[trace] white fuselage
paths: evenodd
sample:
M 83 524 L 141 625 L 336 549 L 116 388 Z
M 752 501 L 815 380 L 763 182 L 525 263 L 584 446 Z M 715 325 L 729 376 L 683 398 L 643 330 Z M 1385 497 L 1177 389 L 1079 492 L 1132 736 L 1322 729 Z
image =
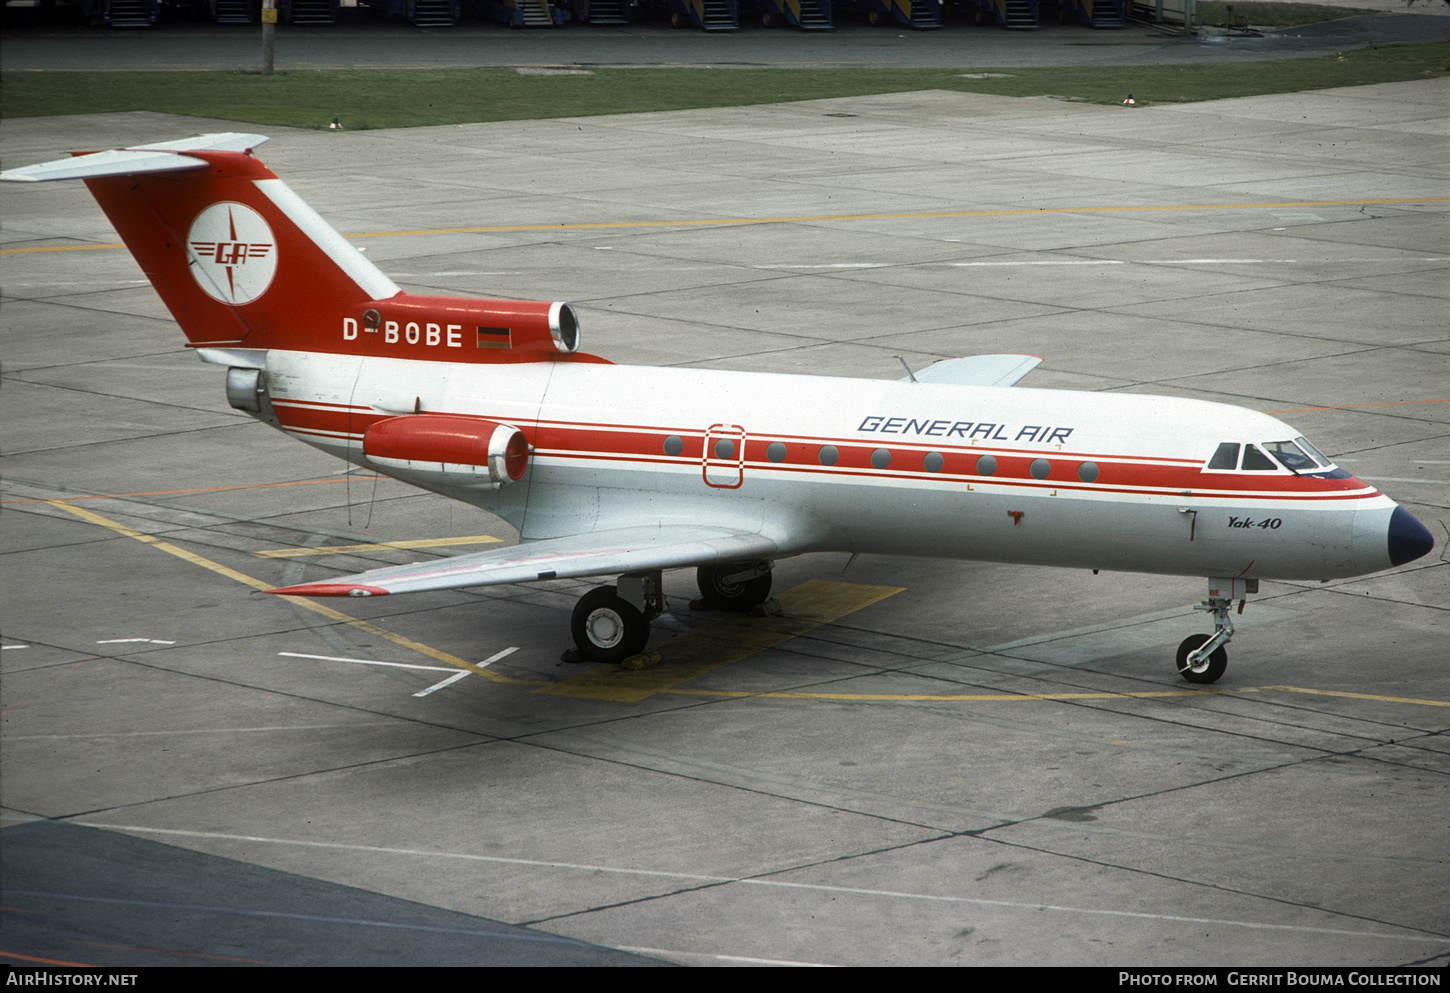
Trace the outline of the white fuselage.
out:
M 1254 472 L 1205 470 L 1205 463 L 1223 441 L 1253 444 L 1292 439 L 1299 433 L 1270 416 L 1232 406 L 1165 397 L 557 362 L 476 365 L 272 350 L 266 360 L 269 401 L 262 416 L 301 440 L 363 465 L 363 432 L 376 419 L 419 412 L 472 415 L 517 426 L 534 448 L 521 480 L 495 489 L 461 467 L 433 463 L 383 472 L 498 513 L 530 540 L 657 523 L 710 523 L 765 534 L 786 553 L 837 551 L 949 557 L 1182 575 L 1317 580 L 1372 572 L 1390 566 L 1385 533 L 1396 504 L 1371 486 L 1341 472 L 1297 475 L 1285 468 Z

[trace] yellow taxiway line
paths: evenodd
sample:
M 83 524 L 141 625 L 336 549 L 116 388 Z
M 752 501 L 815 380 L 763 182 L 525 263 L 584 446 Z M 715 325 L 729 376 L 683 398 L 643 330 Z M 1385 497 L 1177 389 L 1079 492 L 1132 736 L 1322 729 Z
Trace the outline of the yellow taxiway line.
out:
M 613 666 L 597 666 L 576 676 L 539 689 L 535 693 L 634 703 L 661 692 L 675 692 L 678 685 L 778 645 L 902 591 L 903 588 L 818 580 L 811 580 L 777 595 L 780 613 L 759 617 L 730 613 L 655 646 L 661 661 L 650 668 L 635 671 Z
M 362 620 L 357 619 L 305 597 L 286 596 L 282 598 L 303 608 L 449 665 L 475 674 L 494 682 L 521 685 L 537 685 L 536 681 L 515 679 L 486 669 L 453 655 Z M 264 591 L 274 589 L 272 585 L 150 535 L 138 531 L 87 509 L 58 500 L 45 501 L 57 508 L 122 535 L 150 545 L 157 549 L 252 588 Z
M 476 233 L 663 228 L 887 220 L 907 220 L 1062 214 L 1266 209 L 1326 206 L 1360 206 L 1411 203 L 1434 203 L 1450 201 L 1450 197 L 1419 197 L 1258 203 L 1019 208 L 1015 209 L 894 213 L 851 214 L 632 221 L 504 225 L 350 233 L 346 238 L 367 238 Z M 0 255 L 124 248 L 122 243 L 27 247 L 0 249 Z

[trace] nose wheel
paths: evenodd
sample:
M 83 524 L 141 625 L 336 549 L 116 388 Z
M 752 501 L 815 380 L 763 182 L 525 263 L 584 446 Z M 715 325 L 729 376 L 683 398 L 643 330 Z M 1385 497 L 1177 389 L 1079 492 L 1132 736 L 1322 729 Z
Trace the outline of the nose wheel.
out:
M 1177 652 L 1177 671 L 1188 681 L 1200 684 L 1210 684 L 1216 682 L 1226 670 L 1227 658 L 1225 649 L 1221 647 L 1211 650 L 1205 657 L 1200 650 L 1212 640 L 1212 636 L 1205 634 L 1196 634 L 1188 637 L 1180 645 Z
M 1228 612 L 1234 600 L 1239 600 L 1239 611 L 1242 612 L 1245 595 L 1258 592 L 1258 579 L 1210 579 L 1208 583 L 1208 598 L 1193 609 L 1211 612 L 1214 620 L 1214 633 L 1210 635 L 1196 634 L 1185 639 L 1179 646 L 1176 657 L 1177 671 L 1187 681 L 1198 684 L 1213 684 L 1225 673 L 1227 663 L 1226 646 L 1235 632 Z

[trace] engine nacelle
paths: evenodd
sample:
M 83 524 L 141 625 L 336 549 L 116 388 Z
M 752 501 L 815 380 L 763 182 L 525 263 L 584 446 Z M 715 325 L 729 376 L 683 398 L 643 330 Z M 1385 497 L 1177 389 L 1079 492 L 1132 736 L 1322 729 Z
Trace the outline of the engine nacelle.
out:
M 453 358 L 466 356 L 469 362 L 522 362 L 577 353 L 580 341 L 578 319 L 568 303 L 437 297 L 401 293 L 389 299 L 369 301 L 352 316 L 342 317 L 342 335 L 345 342 L 369 335 L 376 335 L 373 354 L 407 358 Z
M 470 485 L 486 484 L 496 488 L 521 479 L 527 467 L 530 447 L 524 434 L 514 426 L 476 417 L 442 414 L 414 414 L 384 419 L 370 426 L 363 438 L 363 452 L 369 461 L 382 468 L 426 478 L 433 483 L 455 482 Z
M 261 412 L 261 397 L 265 387 L 262 369 L 232 367 L 227 369 L 226 386 L 226 396 L 229 404 L 232 408 L 251 413 Z

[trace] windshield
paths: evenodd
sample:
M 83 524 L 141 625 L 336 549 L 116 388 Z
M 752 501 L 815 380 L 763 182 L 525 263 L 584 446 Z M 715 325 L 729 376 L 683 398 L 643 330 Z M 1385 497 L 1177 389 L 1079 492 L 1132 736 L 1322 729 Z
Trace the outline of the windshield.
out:
M 1263 446 L 1271 455 L 1292 472 L 1298 473 L 1315 471 L 1319 466 L 1314 459 L 1295 443 L 1290 441 L 1267 442 Z
M 1332 467 L 1333 463 L 1329 458 L 1325 456 L 1303 437 L 1295 437 L 1295 443 L 1313 458 L 1319 466 L 1326 468 Z

